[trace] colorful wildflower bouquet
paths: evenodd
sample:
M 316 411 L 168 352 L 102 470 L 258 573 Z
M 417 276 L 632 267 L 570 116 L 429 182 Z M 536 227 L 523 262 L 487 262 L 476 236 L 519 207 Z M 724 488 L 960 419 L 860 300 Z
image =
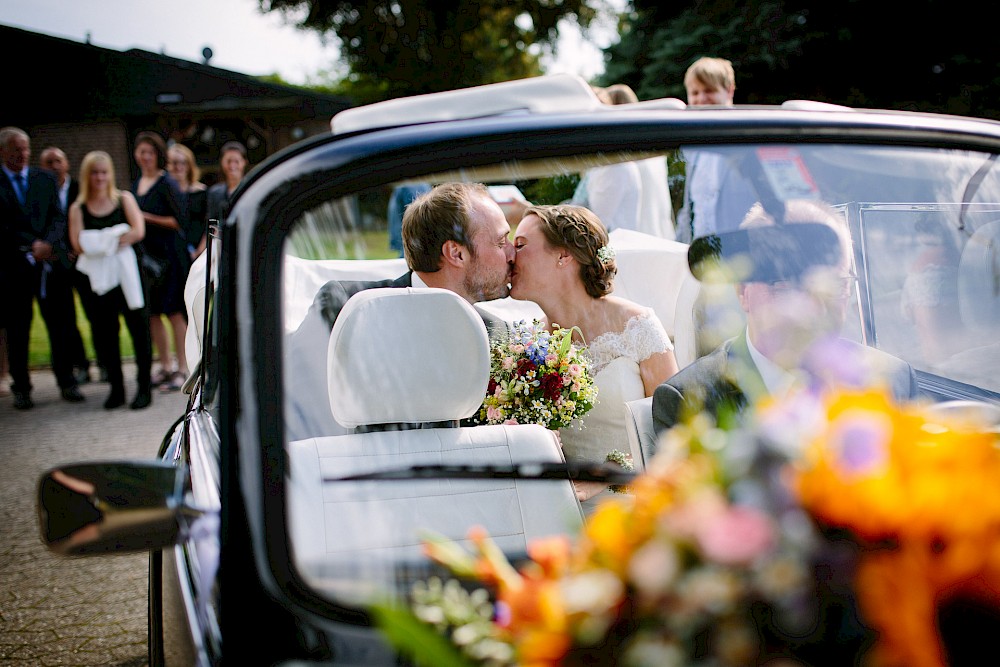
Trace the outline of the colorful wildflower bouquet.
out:
M 544 329 L 540 321 L 536 320 L 531 323 L 522 320 L 514 324 L 510 336 L 491 347 L 491 374 L 486 395 L 477 417 L 478 422 L 484 424 L 538 424 L 554 430 L 566 427 L 589 411 L 595 402 L 598 391 L 589 372 L 589 361 L 584 348 L 573 343 L 572 338 L 573 330 L 553 325 L 551 332 Z
M 918 404 L 899 406 L 882 390 L 843 389 L 824 394 L 806 391 L 755 406 L 743 428 L 721 431 L 703 414 L 661 436 L 658 454 L 632 484 L 633 503 L 607 501 L 598 507 L 576 539 L 556 538 L 531 544 L 526 562 L 514 566 L 482 530 L 471 529 L 472 552 L 437 536 L 426 539 L 427 555 L 448 567 L 457 580 L 420 582 L 409 610 L 387 611 L 382 623 L 408 629 L 407 639 L 396 641 L 404 650 L 430 647 L 434 641 L 415 642 L 422 629 L 445 641 L 446 650 L 433 653 L 436 665 L 752 665 L 789 657 L 796 664 L 851 664 L 941 667 L 949 662 L 936 611 L 956 595 L 984 606 L 1000 619 L 1000 436 L 995 423 Z

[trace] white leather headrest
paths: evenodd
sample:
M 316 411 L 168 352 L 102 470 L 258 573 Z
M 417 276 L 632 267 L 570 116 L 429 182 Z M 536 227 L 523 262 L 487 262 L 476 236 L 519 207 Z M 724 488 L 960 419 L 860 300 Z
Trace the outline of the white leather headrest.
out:
M 482 404 L 489 377 L 489 340 L 483 319 L 469 303 L 451 291 L 434 288 L 376 288 L 359 292 L 348 300 L 338 316 L 329 339 L 327 369 L 331 412 L 338 422 L 349 428 L 364 425 L 448 421 L 470 417 Z
M 993 221 L 984 224 L 976 230 L 968 240 L 961 254 L 958 279 L 959 303 L 962 321 L 969 326 L 995 331 L 1000 325 L 1000 296 L 996 284 L 996 278 L 1000 265 L 1000 221 Z

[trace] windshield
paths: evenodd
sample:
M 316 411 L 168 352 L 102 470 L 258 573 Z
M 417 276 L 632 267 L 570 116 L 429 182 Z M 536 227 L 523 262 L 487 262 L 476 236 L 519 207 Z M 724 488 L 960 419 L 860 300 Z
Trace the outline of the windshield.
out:
M 645 457 L 629 416 L 634 401 L 650 396 L 639 361 L 668 350 L 679 370 L 747 330 L 743 273 L 699 283 L 688 266 L 689 243 L 706 236 L 724 248 L 729 234 L 760 224 L 792 225 L 806 201 L 831 213 L 837 239 L 847 237 L 845 253 L 826 263 L 837 283 L 836 334 L 902 359 L 919 372 L 922 393 L 931 398 L 994 396 L 1000 386 L 1000 262 L 996 251 L 1000 225 L 1000 179 L 990 154 L 916 147 L 836 144 L 680 145 L 654 152 L 572 155 L 483 163 L 413 166 L 405 178 L 383 182 L 375 172 L 347 196 L 326 196 L 318 184 L 285 240 L 282 281 L 284 429 L 289 461 L 288 533 L 295 567 L 310 587 L 334 602 L 360 605 L 382 596 L 407 595 L 411 584 L 433 570 L 421 543 L 431 533 L 466 542 L 470 526 L 484 526 L 513 560 L 523 557 L 531 539 L 579 533 L 591 511 L 568 476 L 528 479 L 541 470 L 557 469 L 565 462 L 602 464 L 612 451 L 623 452 L 641 469 Z M 547 254 L 544 217 L 525 206 L 580 205 L 594 212 L 609 232 L 599 265 L 615 265 L 610 294 L 638 304 L 644 319 L 658 318 L 668 342 L 657 348 L 659 328 L 621 321 L 593 339 L 575 338 L 597 396 L 582 418 L 548 428 L 496 419 L 484 400 L 508 388 L 495 373 L 506 362 L 495 351 L 498 342 L 523 333 L 514 323 L 541 320 L 552 334 L 547 287 L 559 284 L 558 262 L 581 262 L 572 252 Z M 475 193 L 467 201 L 461 191 L 436 209 L 442 230 L 403 226 L 443 184 L 486 184 L 491 228 L 456 231 L 454 217 L 485 206 Z M 440 466 L 429 479 L 343 479 L 352 476 L 404 471 L 413 466 Z M 418 263 L 421 245 L 431 244 L 441 275 Z M 480 475 L 448 476 L 448 467 L 495 466 Z M 772 291 L 802 276 L 769 279 Z M 603 491 L 600 497 L 628 503 L 628 495 Z M 585 403 L 589 385 L 580 384 L 573 400 Z M 793 251 L 807 255 L 824 251 L 807 243 Z M 771 244 L 771 252 L 790 252 L 787 245 Z M 584 322 L 558 321 L 564 329 Z M 555 342 L 541 355 L 556 354 Z

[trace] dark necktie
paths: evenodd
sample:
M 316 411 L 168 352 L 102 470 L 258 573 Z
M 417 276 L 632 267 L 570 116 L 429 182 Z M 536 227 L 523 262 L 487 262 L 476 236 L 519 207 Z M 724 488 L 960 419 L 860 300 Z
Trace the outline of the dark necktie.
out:
M 23 175 L 20 171 L 13 176 L 14 188 L 19 201 L 23 206 L 26 198 L 26 188 Z

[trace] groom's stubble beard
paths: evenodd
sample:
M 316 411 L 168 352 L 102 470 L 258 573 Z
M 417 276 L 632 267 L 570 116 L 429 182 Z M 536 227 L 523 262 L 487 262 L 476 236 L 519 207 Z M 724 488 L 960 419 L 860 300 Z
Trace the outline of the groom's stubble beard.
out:
M 488 269 L 482 266 L 477 257 L 475 249 L 470 248 L 471 267 L 464 277 L 463 284 L 465 292 L 471 296 L 475 302 L 493 300 L 507 297 L 510 293 L 510 264 L 505 263 L 502 268 Z

